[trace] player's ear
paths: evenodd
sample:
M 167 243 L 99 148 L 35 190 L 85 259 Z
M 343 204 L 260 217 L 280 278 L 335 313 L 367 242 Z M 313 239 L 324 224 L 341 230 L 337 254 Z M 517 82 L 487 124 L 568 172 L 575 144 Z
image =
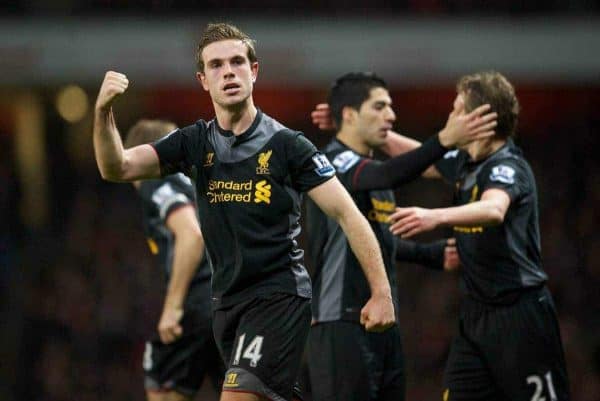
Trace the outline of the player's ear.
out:
M 252 80 L 253 83 L 256 82 L 257 77 L 259 69 L 259 63 L 257 62 L 253 62 L 249 65 L 251 66 Z
M 206 81 L 206 77 L 204 73 L 202 72 L 196 72 L 196 76 L 197 80 L 206 92 L 207 91 L 209 90 L 208 85 Z
M 349 106 L 345 106 L 342 110 L 342 124 L 345 123 L 351 125 L 355 123 L 358 113 L 354 108 Z

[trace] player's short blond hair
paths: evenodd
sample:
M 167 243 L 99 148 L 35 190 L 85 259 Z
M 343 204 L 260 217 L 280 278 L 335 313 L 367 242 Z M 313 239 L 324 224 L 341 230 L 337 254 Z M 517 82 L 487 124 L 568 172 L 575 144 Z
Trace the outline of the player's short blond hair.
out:
M 486 104 L 491 104 L 491 110 L 498 114 L 496 131 L 496 135 L 504 138 L 514 136 L 516 129 L 520 107 L 513 85 L 501 73 L 494 71 L 484 71 L 464 76 L 460 78 L 457 84 L 457 92 L 464 94 L 465 107 L 465 111 L 469 112 L 481 105 Z
M 225 40 L 241 40 L 247 47 L 247 56 L 250 62 L 256 62 L 257 58 L 255 48 L 255 41 L 234 25 L 226 23 L 212 23 L 207 25 L 200 39 L 197 47 L 196 58 L 197 70 L 200 72 L 204 72 L 204 62 L 202 58 L 202 53 L 205 47 L 212 43 Z

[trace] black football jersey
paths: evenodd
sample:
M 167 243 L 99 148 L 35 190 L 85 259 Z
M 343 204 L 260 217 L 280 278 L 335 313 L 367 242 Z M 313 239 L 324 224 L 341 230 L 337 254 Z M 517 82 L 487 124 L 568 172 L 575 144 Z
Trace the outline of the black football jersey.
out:
M 167 282 L 171 274 L 173 261 L 175 238 L 172 232 L 167 228 L 166 223 L 168 216 L 180 207 L 192 204 L 195 208 L 195 191 L 189 178 L 179 173 L 157 180 L 147 180 L 142 182 L 138 190 L 142 203 L 144 229 L 150 250 L 158 258 Z M 209 261 L 205 254 L 190 284 L 186 298 L 186 304 L 192 303 L 199 299 L 208 299 L 209 293 L 204 294 L 206 286 L 201 284 L 211 281 L 211 270 Z
M 527 161 L 523 158 L 521 150 L 509 139 L 507 143 L 487 158 L 474 162 L 466 152 L 456 150 L 447 153 L 436 165 L 443 177 L 455 185 L 454 204 L 458 206 L 478 201 L 486 190 L 496 188 L 503 190 L 509 195 L 511 202 L 502 224 L 494 226 L 453 226 L 454 235 L 457 240 L 457 247 L 463 265 L 462 276 L 465 291 L 474 298 L 493 303 L 501 303 L 510 298 L 520 289 L 539 286 L 548 279 L 541 266 L 541 251 L 539 227 L 538 199 L 534 175 Z
M 311 283 L 303 262 L 303 250 L 299 248 L 296 240 L 300 232 L 300 216 L 301 194 L 330 179 L 336 174 L 329 162 L 302 133 L 289 129 L 259 110 L 253 123 L 244 133 L 237 135 L 218 126 L 216 119 L 207 122 L 200 120 L 194 125 L 177 130 L 153 144 L 158 154 L 163 175 L 182 170 L 196 182 L 198 205 L 202 229 L 213 266 L 213 304 L 215 308 L 228 306 L 259 295 L 280 292 L 295 294 L 304 297 L 311 297 Z
M 339 320 L 359 320 L 361 309 L 370 297 L 370 288 L 360 265 L 353 252 L 343 231 L 337 222 L 324 214 L 310 199 L 307 204 L 309 254 L 313 272 L 313 318 L 319 322 Z M 394 212 L 396 204 L 393 190 L 355 190 L 355 182 L 363 167 L 368 163 L 381 163 L 378 161 L 358 154 L 339 141 L 335 139 L 324 148 L 323 152 L 333 164 L 338 178 L 349 192 L 358 208 L 367 219 L 380 245 L 386 271 L 392 290 L 393 300 L 397 301 L 397 282 L 395 265 L 396 241 L 389 229 L 389 215 Z

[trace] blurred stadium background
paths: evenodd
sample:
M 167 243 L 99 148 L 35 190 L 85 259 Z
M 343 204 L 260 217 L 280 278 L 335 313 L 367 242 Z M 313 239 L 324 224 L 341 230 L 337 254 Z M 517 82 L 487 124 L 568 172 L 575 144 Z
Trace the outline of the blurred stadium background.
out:
M 260 108 L 322 145 L 330 138 L 310 125 L 309 114 L 315 104 L 324 101 L 330 81 L 348 71 L 373 70 L 390 82 L 399 131 L 422 139 L 442 127 L 454 96 L 454 82 L 460 75 L 483 69 L 497 69 L 515 83 L 522 107 L 518 143 L 523 147 L 538 179 L 544 264 L 558 308 L 574 401 L 600 401 L 600 230 L 600 159 L 596 155 L 600 142 L 600 7 L 596 1 L 436 0 L 306 1 L 238 1 L 14 0 L 0 4 L 0 322 L 0 400 L 81 401 L 143 399 L 141 359 L 144 338 L 155 328 L 163 297 L 162 277 L 148 254 L 142 232 L 140 208 L 130 186 L 101 182 L 95 165 L 91 137 L 93 103 L 105 70 L 113 69 L 127 74 L 132 84 L 115 109 L 122 133 L 139 117 L 167 118 L 185 126 L 200 117 L 213 118 L 209 97 L 200 91 L 194 79 L 194 42 L 207 22 L 224 20 L 234 23 L 257 39 L 261 71 L 254 96 Z M 450 339 L 455 330 L 459 298 L 456 275 L 426 271 L 418 266 L 399 265 L 401 304 L 400 310 L 408 375 L 408 400 L 441 400 L 441 375 Z M 398 191 L 399 205 L 441 206 L 451 202 L 451 188 L 420 180 Z M 211 390 L 203 390 L 200 400 L 214 400 Z

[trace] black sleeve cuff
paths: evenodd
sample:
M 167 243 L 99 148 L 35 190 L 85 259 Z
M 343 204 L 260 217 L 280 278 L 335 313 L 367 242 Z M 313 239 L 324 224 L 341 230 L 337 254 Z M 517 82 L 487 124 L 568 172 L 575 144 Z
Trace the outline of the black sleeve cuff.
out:
M 436 270 L 443 270 L 444 260 L 444 251 L 446 244 L 446 239 L 439 240 L 434 242 L 424 244 L 412 241 L 405 240 L 398 238 L 398 244 L 396 256 L 396 260 L 412 263 L 420 264 L 428 268 Z

